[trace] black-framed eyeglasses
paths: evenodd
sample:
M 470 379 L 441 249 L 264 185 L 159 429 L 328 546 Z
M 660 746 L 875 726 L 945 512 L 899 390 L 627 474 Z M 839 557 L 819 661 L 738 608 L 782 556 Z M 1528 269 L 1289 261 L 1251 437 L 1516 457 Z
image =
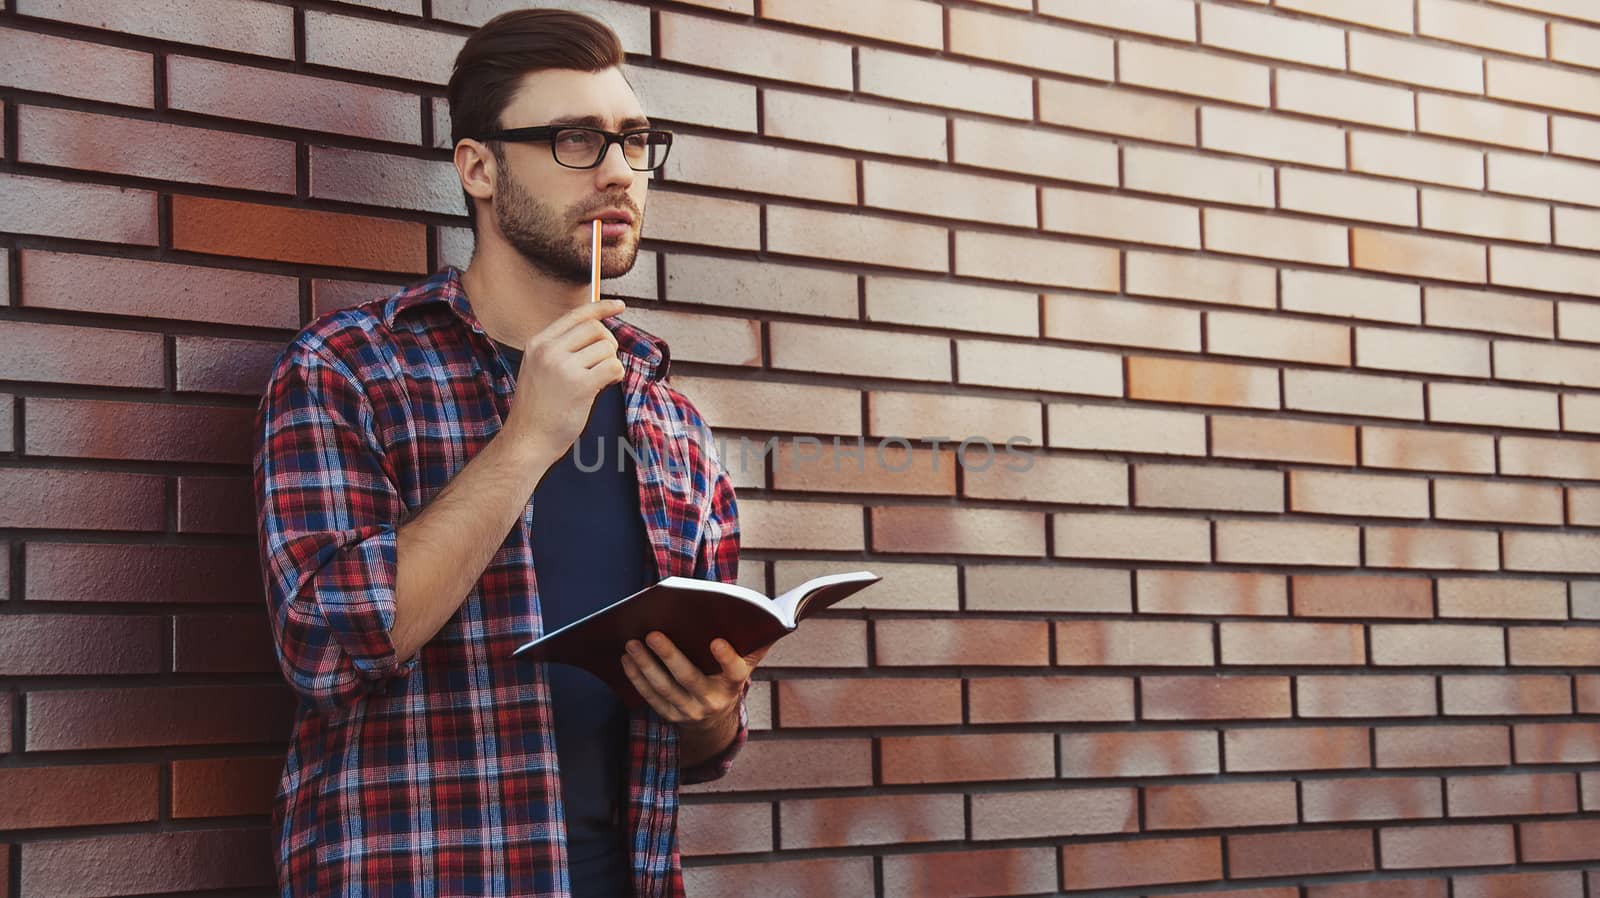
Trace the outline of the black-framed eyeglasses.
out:
M 589 169 L 598 166 L 612 143 L 620 144 L 628 166 L 637 172 L 657 169 L 665 162 L 672 143 L 673 132 L 660 129 L 635 129 L 622 132 L 613 132 L 591 127 L 559 125 L 546 125 L 509 129 L 490 133 L 479 139 L 521 142 L 549 141 L 555 161 L 562 166 L 577 169 Z

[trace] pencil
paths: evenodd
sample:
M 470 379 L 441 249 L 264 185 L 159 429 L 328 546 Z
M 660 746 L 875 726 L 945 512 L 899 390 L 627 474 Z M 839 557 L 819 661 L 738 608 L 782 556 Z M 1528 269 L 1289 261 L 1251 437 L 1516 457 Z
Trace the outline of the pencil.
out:
M 601 271 L 602 225 L 600 218 L 593 219 L 592 252 L 591 303 L 598 302 L 600 289 Z

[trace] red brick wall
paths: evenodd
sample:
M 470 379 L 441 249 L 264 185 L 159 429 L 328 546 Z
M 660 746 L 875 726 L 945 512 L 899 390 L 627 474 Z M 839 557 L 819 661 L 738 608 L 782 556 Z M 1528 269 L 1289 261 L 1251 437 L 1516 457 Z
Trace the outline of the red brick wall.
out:
M 574 0 L 622 33 L 647 110 L 683 135 L 650 205 L 648 254 L 612 291 L 674 346 L 676 379 L 728 437 L 1027 436 L 1038 448 L 1030 472 L 956 470 L 954 448 L 919 442 L 902 474 L 794 462 L 792 441 L 762 470 L 739 470 L 748 584 L 781 590 L 819 572 L 870 566 L 887 580 L 774 650 L 752 697 L 757 732 L 731 777 L 690 791 L 681 829 L 692 894 L 914 898 L 1051 893 L 1332 898 L 1598 896 L 1600 892 L 1600 634 L 1600 66 L 1600 7 L 1590 0 L 711 0 L 641 3 Z M 442 84 L 461 38 L 503 0 L 8 0 L 0 19 L 0 745 L 0 897 L 269 891 L 267 814 L 291 707 L 271 659 L 251 536 L 248 422 L 268 363 L 301 323 L 467 255 L 470 244 L 448 155 Z

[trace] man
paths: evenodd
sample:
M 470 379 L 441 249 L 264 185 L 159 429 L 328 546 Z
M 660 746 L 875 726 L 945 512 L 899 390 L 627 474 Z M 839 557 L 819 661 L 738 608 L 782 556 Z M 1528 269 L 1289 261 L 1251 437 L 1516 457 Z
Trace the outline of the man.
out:
M 451 268 L 392 296 L 324 315 L 304 328 L 279 358 L 258 412 L 255 484 L 264 572 L 281 670 L 301 698 L 274 814 L 281 891 L 285 896 L 389 895 L 659 898 L 683 894 L 675 827 L 678 786 L 723 775 L 747 735 L 743 697 L 764 649 L 743 658 L 720 639 L 711 644 L 722 671 L 706 676 L 658 633 L 617 660 L 651 707 L 631 715 L 598 680 L 576 669 L 513 660 L 515 647 L 670 574 L 731 581 L 737 567 L 738 529 L 733 490 L 698 411 L 664 381 L 670 356 L 664 342 L 616 318 L 622 302 L 588 303 L 592 220 L 604 221 L 603 273 L 612 278 L 629 271 L 637 254 L 649 170 L 663 159 L 672 137 L 650 127 L 620 68 L 623 49 L 609 28 L 584 16 L 547 9 L 502 14 L 468 38 L 449 84 L 456 166 L 475 223 L 476 251 L 465 272 Z

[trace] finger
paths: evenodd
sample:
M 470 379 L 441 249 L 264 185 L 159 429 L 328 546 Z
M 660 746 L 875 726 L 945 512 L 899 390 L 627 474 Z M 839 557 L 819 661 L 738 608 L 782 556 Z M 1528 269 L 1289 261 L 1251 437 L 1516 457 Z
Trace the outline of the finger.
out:
M 666 668 L 677 683 L 692 695 L 702 696 L 706 694 L 709 685 L 707 676 L 662 633 L 655 631 L 647 635 L 646 642 L 650 649 Z
M 626 645 L 631 659 L 643 677 L 656 693 L 681 715 L 686 716 L 693 704 L 693 700 L 660 662 L 638 640 L 630 640 Z
M 626 371 L 620 360 L 613 356 L 608 360 L 604 360 L 588 370 L 588 374 L 592 379 L 590 386 L 593 391 L 597 393 L 607 385 L 618 382 L 624 379 Z
M 597 321 L 584 321 L 560 336 L 553 345 L 564 352 L 575 353 L 595 344 L 608 345 L 614 352 L 618 345 L 615 337 L 606 326 Z
M 746 680 L 764 657 L 770 646 L 761 648 L 748 655 L 740 655 L 725 639 L 715 639 L 710 646 L 713 656 L 721 667 L 721 676 L 735 684 L 739 684 Z
M 598 323 L 602 319 L 619 314 L 627 308 L 622 300 L 608 299 L 590 303 L 584 303 L 568 311 L 547 326 L 538 336 L 543 339 L 558 343 L 562 342 L 570 332 L 591 322 Z
M 621 665 L 627 679 L 648 705 L 664 719 L 674 723 L 681 722 L 683 715 L 678 709 L 658 693 L 648 680 L 641 672 L 631 656 L 624 654 L 621 658 Z
M 605 342 L 596 342 L 577 352 L 573 357 L 573 363 L 577 365 L 580 370 L 588 370 L 603 363 L 608 359 L 615 359 L 617 350 Z
M 597 302 L 585 303 L 567 311 L 551 325 L 556 334 L 569 329 L 577 324 L 590 320 L 597 320 L 613 316 L 625 310 L 626 306 L 624 300 L 614 299 L 603 299 Z

